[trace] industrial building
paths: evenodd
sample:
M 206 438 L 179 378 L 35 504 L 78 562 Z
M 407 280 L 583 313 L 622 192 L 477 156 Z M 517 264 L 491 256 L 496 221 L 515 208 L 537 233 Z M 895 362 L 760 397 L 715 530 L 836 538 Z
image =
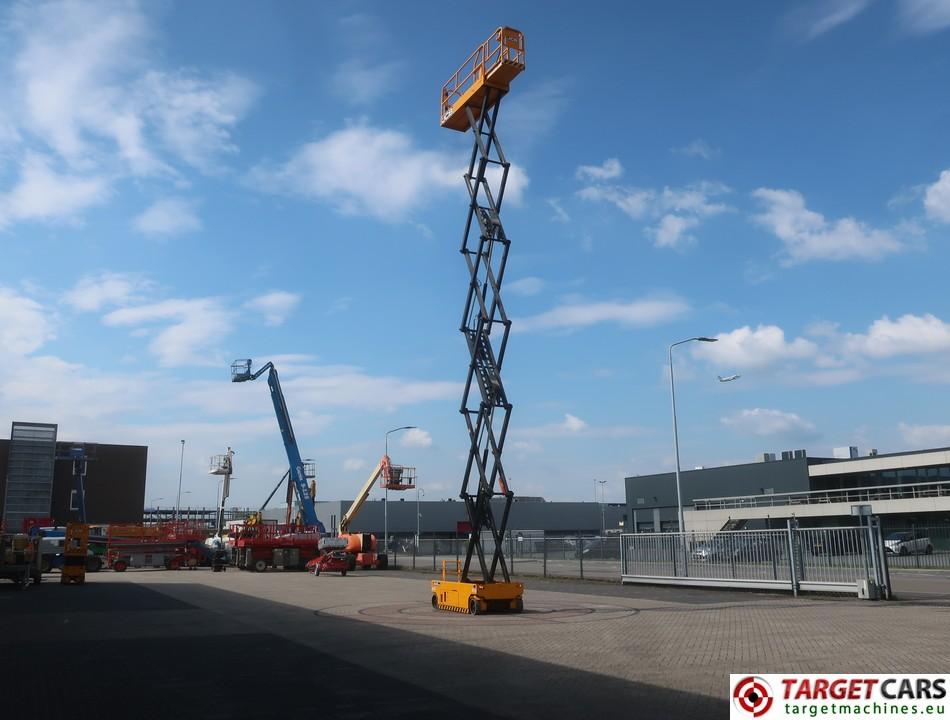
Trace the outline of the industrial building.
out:
M 836 448 L 833 457 L 809 457 L 805 450 L 783 451 L 780 456 L 766 452 L 760 461 L 746 464 L 680 471 L 680 483 L 686 530 L 714 531 L 726 526 L 747 525 L 752 522 L 762 525 L 792 517 L 817 524 L 850 515 L 853 504 L 871 504 L 874 513 L 886 516 L 891 526 L 950 521 L 950 447 L 884 454 L 872 450 L 862 456 L 856 447 Z M 625 478 L 627 511 L 637 532 L 654 532 L 677 530 L 676 474 L 668 472 Z
M 140 446 L 62 441 L 57 438 L 58 428 L 56 424 L 13 422 L 9 440 L 0 439 L 0 517 L 8 529 L 19 530 L 25 518 L 51 518 L 59 525 L 78 518 L 78 502 L 73 471 L 72 448 L 83 447 L 86 458 L 84 481 L 87 523 L 141 522 L 144 503 L 148 447 Z

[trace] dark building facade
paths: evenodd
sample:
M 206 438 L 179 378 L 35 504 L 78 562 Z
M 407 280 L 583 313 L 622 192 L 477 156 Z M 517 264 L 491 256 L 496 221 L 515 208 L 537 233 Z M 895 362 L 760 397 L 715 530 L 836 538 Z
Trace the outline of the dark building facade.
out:
M 68 456 L 71 448 L 80 445 L 85 447 L 89 457 L 85 479 L 85 493 L 87 522 L 99 524 L 126 522 L 141 522 L 144 505 L 148 450 L 147 446 L 61 442 L 56 442 L 56 457 Z M 54 464 L 51 504 L 49 515 L 58 525 L 77 519 L 76 500 L 73 493 L 74 486 L 72 461 L 68 459 L 57 459 Z M 10 440 L 0 439 L 0 518 L 3 514 L 3 504 L 5 496 Z

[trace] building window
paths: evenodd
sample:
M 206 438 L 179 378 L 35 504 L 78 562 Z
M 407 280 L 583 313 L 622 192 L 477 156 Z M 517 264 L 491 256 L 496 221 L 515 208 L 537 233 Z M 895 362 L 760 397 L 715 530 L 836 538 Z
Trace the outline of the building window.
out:
M 645 504 L 645 499 L 641 497 L 638 497 L 636 501 L 638 505 L 642 505 Z

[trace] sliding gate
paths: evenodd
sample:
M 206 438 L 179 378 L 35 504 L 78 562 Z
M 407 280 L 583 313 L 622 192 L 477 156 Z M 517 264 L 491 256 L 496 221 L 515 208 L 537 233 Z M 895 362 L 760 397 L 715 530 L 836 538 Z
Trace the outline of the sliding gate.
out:
M 878 518 L 869 518 L 870 523 L 857 527 L 798 528 L 792 520 L 783 529 L 724 531 L 713 533 L 640 533 L 623 535 L 621 546 L 622 582 L 790 590 L 796 594 L 800 591 L 866 593 L 873 597 L 876 590 L 883 597 L 890 597 L 890 584 Z

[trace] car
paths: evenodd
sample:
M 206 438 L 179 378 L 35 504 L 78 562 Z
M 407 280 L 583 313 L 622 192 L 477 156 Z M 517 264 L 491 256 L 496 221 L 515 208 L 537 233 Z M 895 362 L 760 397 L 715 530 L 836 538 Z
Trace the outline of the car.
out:
M 306 568 L 312 572 L 314 576 L 319 576 L 323 571 L 335 572 L 339 572 L 341 576 L 346 576 L 351 563 L 351 558 L 349 554 L 342 551 L 334 551 L 318 556 L 307 563 Z
M 711 562 L 729 559 L 730 553 L 729 549 L 724 542 L 713 540 L 700 543 L 694 546 L 691 554 L 694 559 L 701 561 Z
M 895 532 L 888 535 L 884 540 L 885 552 L 901 555 L 918 554 L 922 552 L 926 554 L 932 554 L 934 549 L 929 537 L 915 537 L 915 533 L 911 532 Z

